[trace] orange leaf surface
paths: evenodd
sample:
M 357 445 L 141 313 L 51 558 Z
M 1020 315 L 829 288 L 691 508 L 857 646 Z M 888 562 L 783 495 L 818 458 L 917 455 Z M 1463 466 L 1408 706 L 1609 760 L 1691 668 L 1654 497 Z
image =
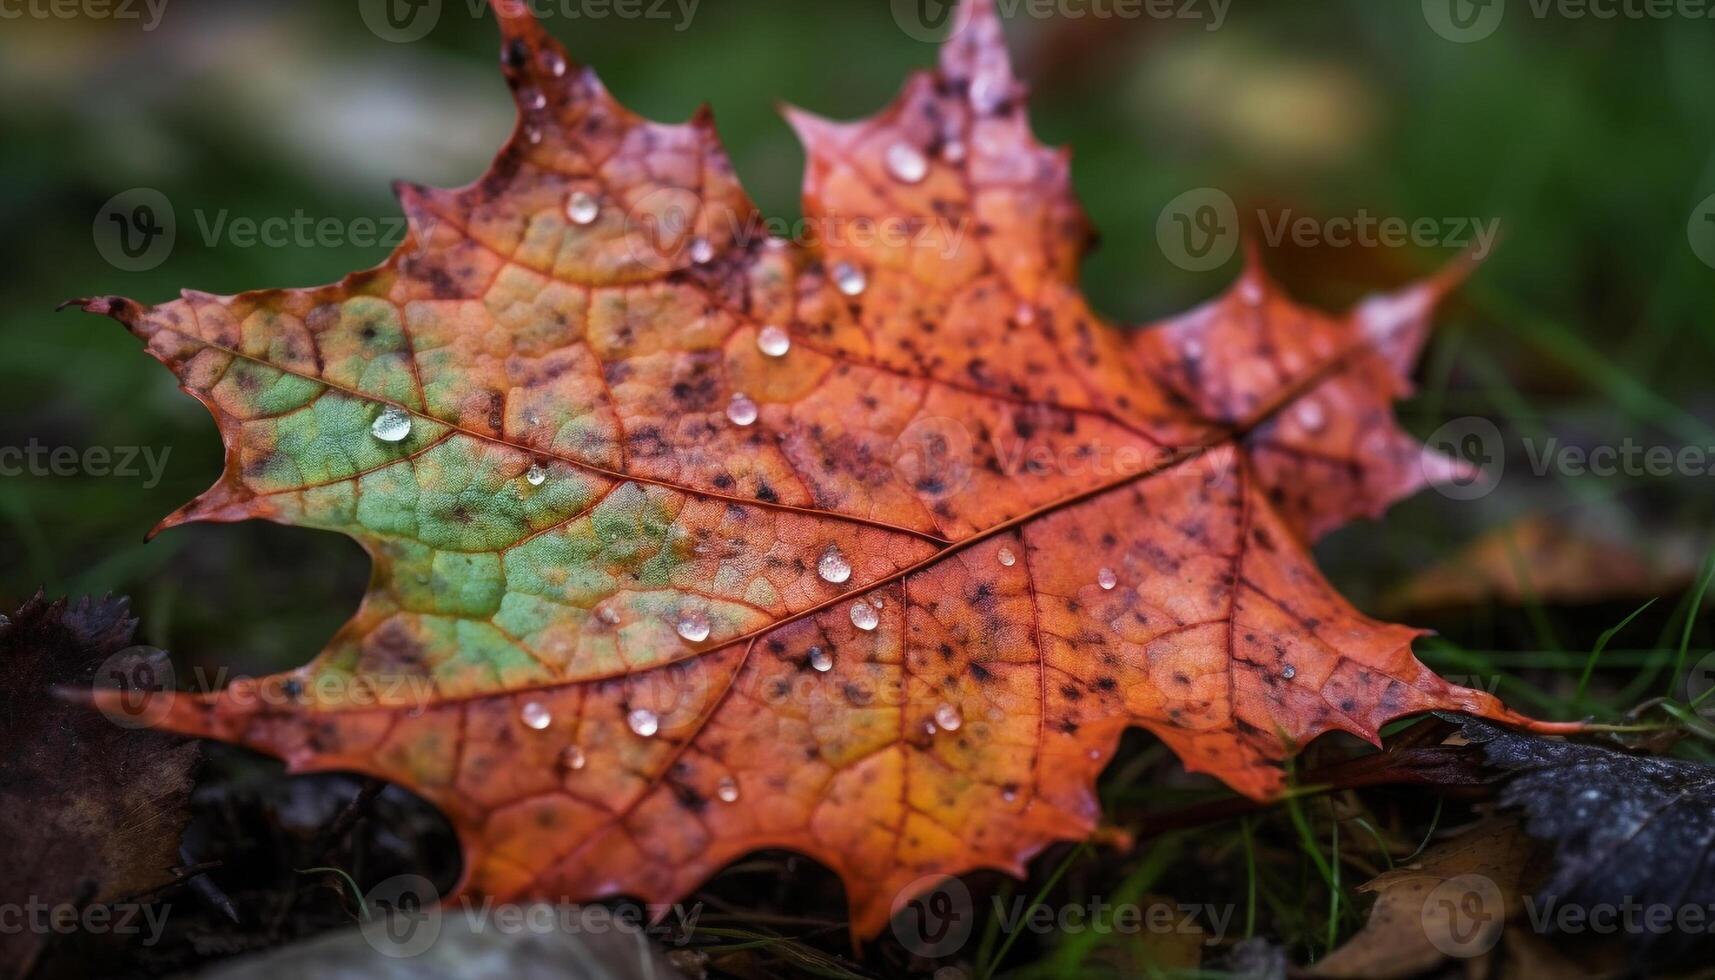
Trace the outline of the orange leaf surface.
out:
M 1323 731 L 1373 738 L 1390 718 L 1440 708 L 1523 723 L 1490 695 L 1445 684 L 1412 657 L 1414 630 L 1362 617 L 1317 573 L 1307 543 L 1354 517 L 1376 514 L 1441 467 L 1392 420 L 1436 303 L 1457 272 L 1334 317 L 1293 304 L 1252 263 L 1232 292 L 1184 316 L 1130 332 L 1090 311 L 1076 284 L 1088 227 L 1070 192 L 1067 156 L 1035 143 L 989 0 L 970 0 L 968 24 L 878 117 L 846 125 L 791 112 L 809 155 L 804 208 L 819 237 L 809 244 L 764 240 L 705 113 L 686 125 L 652 124 L 623 109 L 526 14 L 500 3 L 504 68 L 519 105 L 519 126 L 487 175 L 461 191 L 400 187 L 412 236 L 385 264 L 328 287 L 184 297 L 152 308 L 114 297 L 83 302 L 124 322 L 216 417 L 228 451 L 218 485 L 164 522 L 270 520 L 349 533 L 372 554 L 375 575 L 360 610 L 311 664 L 288 675 L 174 700 L 160 725 L 280 755 L 293 770 L 354 769 L 405 784 L 447 812 L 466 847 L 465 890 L 500 896 L 677 898 L 747 850 L 784 846 L 814 857 L 842 875 L 860 935 L 879 930 L 900 890 L 923 876 L 992 866 L 1016 873 L 1051 840 L 1087 836 L 1099 817 L 1093 783 L 1126 727 L 1147 727 L 1194 768 L 1260 799 L 1283 789 L 1282 760 Z

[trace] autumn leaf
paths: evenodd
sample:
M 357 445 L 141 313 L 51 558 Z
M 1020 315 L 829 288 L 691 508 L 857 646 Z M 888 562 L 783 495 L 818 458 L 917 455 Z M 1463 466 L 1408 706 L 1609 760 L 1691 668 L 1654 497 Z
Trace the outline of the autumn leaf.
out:
M 0 620 L 0 792 L 0 834 L 8 843 L 0 853 L 0 903 L 14 911 L 7 928 L 0 930 L 0 977 L 88 975 L 92 962 L 116 967 L 127 955 L 126 940 L 137 938 L 123 930 L 81 929 L 69 936 L 46 917 L 105 904 L 127 903 L 132 907 L 109 912 L 114 917 L 133 915 L 144 895 L 173 883 L 180 834 L 186 824 L 200 750 L 162 734 L 132 731 L 100 715 L 76 708 L 54 694 L 57 686 L 101 684 L 117 690 L 113 670 L 164 664 L 164 652 L 132 645 L 137 624 L 127 599 L 112 597 L 50 600 L 40 592 Z
M 1524 724 L 1490 695 L 1445 684 L 1411 656 L 1416 630 L 1365 619 L 1318 574 L 1307 544 L 1355 517 L 1373 515 L 1453 464 L 1424 452 L 1391 418 L 1436 306 L 1461 269 L 1334 317 L 1295 305 L 1252 263 L 1230 294 L 1174 320 L 1130 333 L 1100 320 L 1076 286 L 1089 231 L 1069 188 L 1068 157 L 1034 141 L 991 3 L 971 0 L 965 27 L 879 117 L 845 125 L 790 111 L 810 156 L 804 204 L 814 241 L 766 240 L 704 112 L 683 126 L 645 122 L 622 107 L 521 9 L 499 3 L 504 70 L 520 109 L 516 130 L 487 175 L 460 191 L 399 187 L 412 234 L 385 264 L 328 287 L 184 297 L 155 307 L 113 297 L 82 302 L 125 323 L 215 416 L 228 449 L 220 482 L 162 525 L 257 518 L 348 533 L 372 554 L 375 575 L 360 610 L 311 664 L 286 676 L 175 700 L 162 726 L 278 754 L 295 771 L 346 769 L 395 780 L 438 804 L 458 827 L 467 855 L 464 890 L 498 896 L 677 898 L 748 850 L 789 847 L 825 863 L 845 879 L 857 933 L 874 934 L 919 878 L 990 866 L 1016 873 L 1051 840 L 1087 836 L 1099 816 L 1093 783 L 1127 727 L 1147 727 L 1185 761 L 1257 799 L 1283 790 L 1282 760 L 1320 733 L 1341 729 L 1371 740 L 1390 718 L 1440 708 Z

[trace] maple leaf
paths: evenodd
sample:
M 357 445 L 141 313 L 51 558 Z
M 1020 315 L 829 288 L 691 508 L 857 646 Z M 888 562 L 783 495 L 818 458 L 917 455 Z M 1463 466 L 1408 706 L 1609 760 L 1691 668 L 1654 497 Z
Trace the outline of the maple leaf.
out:
M 125 323 L 216 417 L 229 453 L 218 484 L 162 524 L 258 518 L 349 533 L 372 554 L 375 575 L 359 611 L 311 664 L 286 676 L 175 699 L 161 725 L 270 751 L 295 770 L 354 769 L 405 784 L 446 811 L 466 847 L 465 890 L 501 896 L 678 898 L 745 851 L 785 846 L 823 861 L 846 881 L 856 933 L 873 934 L 916 879 L 986 866 L 1017 873 L 1051 840 L 1087 836 L 1099 816 L 1093 783 L 1126 727 L 1147 727 L 1185 761 L 1258 799 L 1283 789 L 1282 760 L 1319 733 L 1340 729 L 1372 740 L 1392 717 L 1443 708 L 1525 725 L 1490 695 L 1445 684 L 1411 656 L 1416 630 L 1367 620 L 1332 590 L 1306 552 L 1309 540 L 1418 488 L 1437 465 L 1392 419 L 1436 304 L 1459 270 L 1335 317 L 1294 305 L 1252 263 L 1230 295 L 1139 333 L 1114 329 L 1089 309 L 1076 284 L 1088 227 L 1070 192 L 1067 156 L 1035 143 L 990 1 L 968 0 L 963 29 L 883 114 L 849 125 L 790 111 L 810 156 L 804 203 L 815 242 L 764 241 L 705 111 L 683 126 L 646 122 L 623 108 L 523 10 L 499 3 L 504 69 L 519 106 L 519 125 L 487 175 L 461 191 L 400 187 L 412 234 L 384 264 L 328 287 L 184 297 L 152 308 L 114 297 L 82 303 Z M 833 233 L 867 223 L 906 229 L 906 235 Z

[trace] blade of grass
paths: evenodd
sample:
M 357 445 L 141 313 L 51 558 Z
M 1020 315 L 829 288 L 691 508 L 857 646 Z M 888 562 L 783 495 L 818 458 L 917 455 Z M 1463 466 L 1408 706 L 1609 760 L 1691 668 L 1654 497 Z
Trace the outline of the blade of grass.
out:
M 1658 597 L 1649 600 L 1626 617 L 1619 623 L 1605 631 L 1600 635 L 1585 663 L 1575 695 L 1575 700 L 1583 702 L 1594 669 L 1603 651 L 1611 640 L 1641 614 L 1656 602 Z
M 1715 550 L 1711 550 L 1705 562 L 1686 617 L 1669 684 L 1667 695 L 1671 697 L 1678 686 L 1684 671 L 1684 665 L 1694 627 L 1700 612 L 1702 601 L 1713 577 L 1715 577 Z
M 1083 843 L 1073 849 L 1043 884 L 1031 902 L 1032 906 L 1039 904 L 1043 901 L 1049 892 L 1060 880 L 1077 860 L 1089 854 L 1093 848 L 1087 843 Z M 1018 930 L 1009 933 L 993 959 L 979 966 L 978 974 L 979 980 L 991 980 L 994 968 L 1005 959 L 1006 955 L 1018 937 Z

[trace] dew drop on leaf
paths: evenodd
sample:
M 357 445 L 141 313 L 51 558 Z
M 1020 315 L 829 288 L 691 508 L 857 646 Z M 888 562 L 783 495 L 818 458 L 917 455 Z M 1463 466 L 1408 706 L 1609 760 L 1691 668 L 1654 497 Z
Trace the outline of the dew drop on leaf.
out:
M 554 77 L 563 77 L 567 70 L 567 62 L 564 56 L 557 51 L 545 50 L 540 54 L 540 62 L 544 70 Z
M 642 708 L 638 708 L 630 711 L 627 717 L 628 725 L 635 734 L 642 737 L 652 737 L 659 731 L 659 720 L 655 712 Z
M 833 658 L 831 654 L 820 646 L 812 646 L 809 650 L 809 662 L 812 667 L 819 672 L 826 672 L 832 669 L 833 663 Z
M 1285 679 L 1290 680 L 1296 676 L 1296 668 L 1289 664 L 1284 666 L 1281 672 L 1281 676 Z
M 541 486 L 545 481 L 547 477 L 546 470 L 539 465 L 534 464 L 526 471 L 525 478 L 526 482 L 532 486 Z
M 848 581 L 852 573 L 852 567 L 837 546 L 830 545 L 819 559 L 817 567 L 819 576 L 824 580 L 833 584 L 840 584 Z
M 868 284 L 866 274 L 858 267 L 848 262 L 839 262 L 834 266 L 833 271 L 834 282 L 841 293 L 850 297 L 861 295 L 866 289 Z
M 743 393 L 738 393 L 733 395 L 726 409 L 726 414 L 729 420 L 736 425 L 743 427 L 753 424 L 758 419 L 759 409 L 755 402 Z
M 867 602 L 859 601 L 851 605 L 850 614 L 851 621 L 859 630 L 870 631 L 876 629 L 879 624 L 879 612 Z
M 1116 573 L 1110 568 L 1105 567 L 1099 570 L 1097 577 L 1097 582 L 1100 587 L 1105 590 L 1111 590 L 1115 588 L 1118 581 Z
M 900 181 L 913 184 L 923 181 L 928 173 L 928 162 L 920 150 L 908 143 L 898 142 L 891 145 L 886 152 L 886 165 L 891 176 Z
M 941 728 L 948 731 L 958 730 L 962 726 L 963 718 L 959 708 L 949 703 L 943 703 L 937 707 L 934 717 L 935 723 Z
M 587 757 L 582 748 L 576 745 L 571 745 L 562 750 L 559 761 L 563 768 L 570 771 L 582 770 L 587 763 Z
M 738 801 L 740 793 L 738 785 L 732 777 L 723 777 L 717 788 L 717 795 L 720 800 L 727 803 L 732 803 Z
M 567 207 L 568 218 L 574 223 L 581 226 L 586 226 L 594 222 L 599 216 L 601 207 L 600 202 L 597 198 L 587 192 L 580 191 L 573 194 L 569 200 Z
M 697 610 L 690 610 L 682 613 L 676 625 L 677 631 L 681 637 L 690 642 L 697 643 L 704 641 L 709 636 L 711 629 L 710 620 L 706 614 Z
M 619 613 L 610 606 L 603 605 L 597 609 L 596 614 L 600 621 L 607 624 L 612 625 L 619 623 L 620 619 Z
M 540 90 L 533 88 L 527 88 L 519 92 L 519 99 L 522 105 L 528 110 L 534 111 L 543 109 L 547 103 L 546 97 Z
M 1296 410 L 1297 420 L 1303 428 L 1312 433 L 1316 433 L 1322 431 L 1326 424 L 1326 414 L 1320 402 L 1312 398 L 1301 401 Z
M 698 237 L 691 244 L 689 252 L 692 261 L 698 264 L 706 264 L 712 261 L 715 255 L 714 247 L 706 238 Z
M 532 701 L 525 704 L 521 711 L 521 719 L 527 727 L 538 731 L 545 730 L 551 724 L 552 718 L 547 708 L 539 702 Z
M 1002 547 L 997 552 L 997 559 L 1002 566 L 1007 567 L 1012 567 L 1016 562 L 1016 556 L 1010 548 Z
M 791 345 L 791 338 L 785 330 L 775 325 L 769 325 L 762 328 L 758 335 L 757 342 L 759 350 L 767 356 L 776 358 L 782 357 L 789 352 Z
M 384 442 L 395 443 L 402 441 L 408 437 L 412 428 L 412 419 L 410 413 L 395 407 L 388 407 L 372 423 L 371 432 L 374 437 Z

